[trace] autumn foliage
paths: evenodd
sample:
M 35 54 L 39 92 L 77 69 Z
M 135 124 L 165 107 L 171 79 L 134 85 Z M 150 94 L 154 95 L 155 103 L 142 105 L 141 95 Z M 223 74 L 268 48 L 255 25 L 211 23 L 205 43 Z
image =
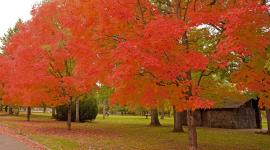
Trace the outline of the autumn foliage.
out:
M 72 97 L 78 97 L 82 94 L 87 92 L 95 85 L 98 68 L 96 66 L 95 60 L 97 57 L 95 50 L 89 50 L 92 41 L 87 38 L 92 36 L 91 33 L 87 33 L 87 30 L 92 30 L 92 27 L 89 22 L 85 22 L 85 24 L 77 24 L 81 18 L 77 14 L 85 15 L 81 13 L 75 14 L 72 12 L 82 8 L 64 7 L 61 1 L 52 1 L 52 2 L 44 4 L 33 9 L 32 13 L 33 19 L 19 26 L 19 31 L 11 40 L 5 48 L 5 54 L 2 59 L 5 63 L 2 67 L 6 67 L 8 72 L 5 72 L 4 94 L 3 98 L 4 102 L 16 104 L 23 106 L 37 106 L 43 103 L 53 105 L 57 105 L 65 103 Z M 88 21 L 91 21 L 91 14 L 90 18 L 84 18 Z
M 3 84 L 3 102 L 27 106 L 36 106 L 44 103 L 52 105 L 59 105 L 76 99 L 93 88 L 98 81 L 115 89 L 112 101 L 116 103 L 154 107 L 161 105 L 168 101 L 176 107 L 178 111 L 212 107 L 214 104 L 213 100 L 201 96 L 203 79 L 221 71 L 226 72 L 242 91 L 248 89 L 259 93 L 263 100 L 264 104 L 268 104 L 267 100 L 270 80 L 264 66 L 268 58 L 265 50 L 269 43 L 269 25 L 270 20 L 268 7 L 257 0 L 199 1 L 195 0 L 187 1 L 175 0 L 168 2 L 166 6 L 159 8 L 158 1 L 140 0 L 51 0 L 35 7 L 32 11 L 33 18 L 19 26 L 19 32 L 13 36 L 5 48 L 4 55 L 0 57 L 1 65 L 1 75 Z M 248 80 L 243 81 L 242 75 L 250 76 Z M 232 64 L 237 64 L 233 69 Z
M 53 105 L 63 103 L 71 97 L 75 97 L 88 91 L 99 80 L 116 88 L 113 100 L 128 103 L 137 101 L 151 105 L 168 98 L 181 109 L 207 107 L 213 105 L 209 101 L 201 99 L 199 95 L 200 91 L 199 80 L 187 74 L 200 72 L 202 76 L 215 69 L 225 69 L 231 61 L 236 61 L 242 64 L 241 59 L 251 56 L 253 52 L 264 53 L 268 43 L 268 32 L 263 33 L 258 31 L 268 27 L 269 19 L 266 6 L 262 5 L 256 1 L 244 1 L 210 4 L 206 2 L 192 1 L 186 4 L 187 8 L 184 12 L 178 10 L 177 1 L 173 2 L 170 10 L 167 14 L 159 10 L 155 4 L 145 0 L 75 1 L 54 0 L 35 7 L 32 11 L 33 19 L 18 26 L 19 31 L 5 47 L 5 54 L 1 59 L 3 69 L 4 95 L 4 102 L 22 105 L 38 105 L 42 103 L 49 103 Z M 189 40 L 195 37 L 192 33 L 203 36 L 215 36 L 216 40 L 212 44 L 212 50 L 206 51 L 207 47 L 202 50 L 196 42 Z M 211 31 L 205 35 L 199 32 L 199 27 L 206 28 Z M 187 96 L 188 91 L 192 91 L 192 96 Z M 129 96 L 131 98 L 121 98 L 121 95 Z

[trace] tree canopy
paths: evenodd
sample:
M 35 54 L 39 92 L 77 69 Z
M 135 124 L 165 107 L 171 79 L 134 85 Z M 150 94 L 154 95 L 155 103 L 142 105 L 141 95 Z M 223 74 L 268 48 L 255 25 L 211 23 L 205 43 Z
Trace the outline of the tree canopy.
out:
M 25 106 L 33 106 L 46 103 L 52 105 L 68 103 L 86 93 L 94 87 L 98 81 L 115 89 L 111 100 L 124 104 L 139 104 L 144 106 L 155 107 L 160 104 L 170 102 L 178 111 L 187 110 L 190 137 L 196 138 L 196 132 L 194 122 L 193 110 L 201 108 L 209 108 L 215 104 L 214 100 L 206 96 L 202 96 L 203 91 L 212 90 L 207 88 L 218 77 L 222 77 L 223 84 L 227 82 L 231 89 L 237 89 L 241 92 L 249 91 L 258 92 L 263 104 L 269 104 L 268 96 L 269 88 L 268 61 L 269 55 L 266 49 L 269 45 L 270 25 L 269 8 L 265 5 L 265 1 L 257 0 L 229 0 L 223 1 L 209 0 L 203 1 L 191 0 L 187 1 L 177 0 L 170 1 L 165 0 L 50 0 L 34 7 L 32 11 L 32 19 L 18 26 L 19 31 L 10 38 L 4 48 L 6 54 L 0 58 L 3 87 L 3 99 L 5 103 L 13 103 Z M 190 149 L 196 149 L 196 143 L 190 143 Z M 222 88 L 222 84 L 215 82 L 216 88 Z

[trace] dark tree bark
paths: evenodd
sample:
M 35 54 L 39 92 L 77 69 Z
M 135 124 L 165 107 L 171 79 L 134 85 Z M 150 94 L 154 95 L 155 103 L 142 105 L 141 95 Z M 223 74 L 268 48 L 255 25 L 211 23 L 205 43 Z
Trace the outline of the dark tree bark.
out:
M 190 109 L 188 109 L 187 112 L 187 116 L 188 132 L 189 146 L 189 150 L 197 150 L 198 148 L 197 137 L 197 133 L 196 129 L 195 120 L 194 112 Z M 192 95 L 192 85 L 190 85 L 187 93 L 188 97 L 191 97 Z M 191 71 L 189 71 L 187 72 L 187 76 L 190 82 L 191 80 L 192 82 L 192 78 Z M 185 33 L 184 37 L 185 37 L 187 41 L 188 41 L 186 33 Z M 188 43 L 187 46 L 188 48 Z M 187 100 L 189 100 L 188 98 Z
M 183 121 L 184 113 L 182 112 L 177 112 L 174 107 L 174 127 L 173 132 L 184 132 L 183 127 Z
M 68 115 L 67 124 L 68 130 L 71 130 L 71 122 L 72 108 L 72 98 L 70 98 L 70 99 L 67 106 L 68 108 L 67 112 L 68 111 L 67 113 Z
M 153 126 L 160 126 L 161 125 L 159 121 L 158 115 L 158 111 L 157 108 L 152 108 L 151 111 L 151 121 L 150 125 Z
M 47 107 L 48 106 L 44 106 L 43 109 L 43 113 L 46 113 Z
M 191 110 L 187 110 L 187 117 L 188 129 L 189 133 L 188 131 L 189 146 L 189 150 L 197 150 L 198 146 L 197 141 L 197 133 L 195 123 L 194 111 L 193 113 Z
M 52 118 L 55 119 L 56 117 L 56 108 L 54 107 L 52 107 Z
M 13 107 L 12 106 L 8 106 L 8 111 L 9 115 L 13 115 L 14 111 L 13 113 Z
M 9 108 L 8 106 L 5 106 L 4 110 L 6 111 L 4 112 L 8 112 Z
M 80 104 L 78 99 L 76 102 L 76 120 L 75 118 L 76 122 L 80 122 L 80 118 L 79 113 L 80 109 L 79 111 L 80 107 Z
M 31 111 L 31 107 L 27 107 L 27 121 L 30 121 Z
M 268 108 L 266 108 L 266 116 L 268 128 L 267 132 L 270 136 L 270 109 Z
M 149 113 L 147 111 L 145 114 L 146 119 L 148 119 L 148 117 Z

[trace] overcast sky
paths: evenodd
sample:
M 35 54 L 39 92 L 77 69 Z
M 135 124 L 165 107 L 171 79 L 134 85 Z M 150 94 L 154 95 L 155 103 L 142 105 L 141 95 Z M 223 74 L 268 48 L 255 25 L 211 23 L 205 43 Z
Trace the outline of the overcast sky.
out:
M 9 27 L 13 27 L 19 18 L 23 19 L 25 21 L 31 18 L 30 12 L 34 4 L 41 1 L 42 0 L 0 0 L 0 36 L 4 36 L 2 35 L 7 31 Z

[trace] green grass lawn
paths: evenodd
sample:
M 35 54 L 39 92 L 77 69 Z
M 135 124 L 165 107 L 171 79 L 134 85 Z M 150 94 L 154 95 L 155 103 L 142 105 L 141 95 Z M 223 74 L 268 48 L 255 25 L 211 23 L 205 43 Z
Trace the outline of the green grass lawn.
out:
M 94 122 L 80 123 L 72 123 L 72 131 L 67 131 L 65 122 L 60 122 L 51 120 L 49 114 L 38 113 L 34 113 L 31 122 L 26 122 L 23 115 L 17 117 L 5 116 L 0 116 L 0 125 L 4 125 L 16 129 L 19 134 L 23 134 L 53 150 L 132 150 L 175 150 L 173 149 L 183 150 L 187 150 L 187 133 L 172 133 L 173 118 L 166 118 L 161 121 L 162 127 L 149 127 L 150 119 L 145 119 L 145 117 L 139 116 L 111 116 L 103 120 L 101 116 L 98 116 Z M 198 128 L 198 138 L 200 150 L 270 150 L 270 136 L 266 135 L 256 134 L 253 132 L 256 130 L 240 130 L 220 129 Z M 265 123 L 263 127 L 267 127 Z
M 266 116 L 266 112 L 265 111 L 261 111 L 262 116 L 261 114 L 262 118 L 262 127 L 263 129 L 267 129 L 267 125 Z

